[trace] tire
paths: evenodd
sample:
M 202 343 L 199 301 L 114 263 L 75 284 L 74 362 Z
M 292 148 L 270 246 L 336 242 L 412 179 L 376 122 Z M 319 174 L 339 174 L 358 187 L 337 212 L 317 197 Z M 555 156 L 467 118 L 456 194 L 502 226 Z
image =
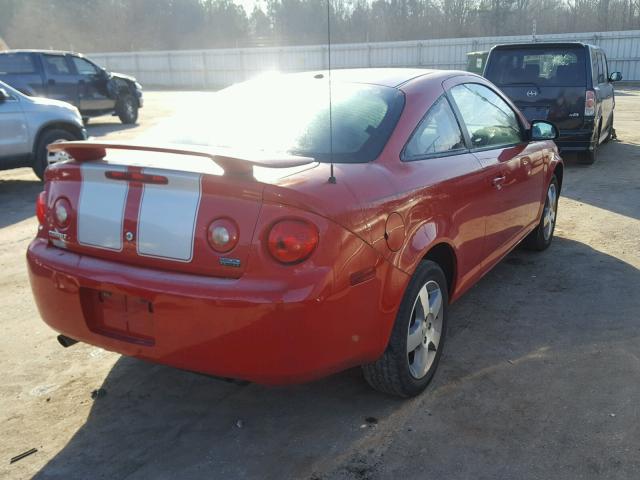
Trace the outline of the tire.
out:
M 588 150 L 578 153 L 578 160 L 581 164 L 590 165 L 594 164 L 597 160 L 598 149 L 600 141 L 601 128 L 601 124 L 599 125 L 597 133 L 595 142 L 592 150 Z
M 548 187 L 545 199 L 545 203 L 540 221 L 534 230 L 525 238 L 524 245 L 528 249 L 536 251 L 542 251 L 548 248 L 552 241 L 556 223 L 557 215 L 557 209 L 559 194 L 560 190 L 556 176 L 554 175 Z
M 61 141 L 79 140 L 80 138 L 67 130 L 59 129 L 52 129 L 44 132 L 39 137 L 34 154 L 34 160 L 32 166 L 34 172 L 40 180 L 43 180 L 45 171 L 49 164 L 66 160 L 68 157 L 64 154 L 48 154 L 47 145 Z
M 614 118 L 612 112 L 610 120 L 608 131 L 606 136 L 602 143 L 604 144 L 609 142 L 611 139 L 615 138 L 615 130 L 613 126 L 613 122 Z
M 138 105 L 136 101 L 132 95 L 128 94 L 124 94 L 118 98 L 115 109 L 116 114 L 120 120 L 124 124 L 135 124 L 138 118 Z
M 365 379 L 375 389 L 381 392 L 400 397 L 412 397 L 422 392 L 432 380 L 442 354 L 446 333 L 448 306 L 447 280 L 440 266 L 433 261 L 425 260 L 420 263 L 407 287 L 395 321 L 388 345 L 383 355 L 377 361 L 362 366 Z M 423 305 L 427 302 L 430 312 L 425 315 Z M 411 351 L 412 344 L 418 346 Z

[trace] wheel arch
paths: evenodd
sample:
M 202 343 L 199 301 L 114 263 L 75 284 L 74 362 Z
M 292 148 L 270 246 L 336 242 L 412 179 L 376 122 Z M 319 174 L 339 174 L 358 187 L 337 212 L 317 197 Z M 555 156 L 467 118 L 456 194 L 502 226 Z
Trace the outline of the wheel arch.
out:
M 555 165 L 555 166 L 553 170 L 553 175 L 555 175 L 557 179 L 558 183 L 559 191 L 558 193 L 560 193 L 562 189 L 564 171 L 564 167 L 563 163 L 559 162 Z
M 81 127 L 80 127 L 68 122 L 53 121 L 44 124 L 39 128 L 34 138 L 33 149 L 32 149 L 34 157 L 37 153 L 38 147 L 43 135 L 47 132 L 55 129 L 59 129 L 64 130 L 76 136 L 80 139 L 83 138 L 82 131 Z
M 457 257 L 454 249 L 448 242 L 440 242 L 430 247 L 424 255 L 422 259 L 432 261 L 438 264 L 443 271 L 447 280 L 447 286 L 450 298 L 456 286 L 457 264 Z

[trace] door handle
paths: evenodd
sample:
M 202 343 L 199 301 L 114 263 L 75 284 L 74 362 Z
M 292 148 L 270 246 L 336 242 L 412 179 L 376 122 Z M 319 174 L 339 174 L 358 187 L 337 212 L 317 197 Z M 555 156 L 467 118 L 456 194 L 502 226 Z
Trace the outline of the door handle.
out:
M 48 81 L 48 85 L 55 85 L 56 81 L 53 79 L 49 79 Z
M 492 181 L 492 185 L 495 187 L 499 190 L 501 190 L 504 183 L 506 179 L 506 176 L 502 175 L 504 176 L 495 177 Z

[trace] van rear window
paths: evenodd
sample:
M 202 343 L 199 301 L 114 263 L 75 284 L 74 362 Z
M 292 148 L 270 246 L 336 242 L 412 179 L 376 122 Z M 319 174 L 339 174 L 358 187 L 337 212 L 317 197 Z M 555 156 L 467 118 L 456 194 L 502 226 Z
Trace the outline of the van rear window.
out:
M 35 69 L 31 55 L 17 53 L 19 54 L 0 54 L 0 74 L 22 74 L 35 73 Z
M 586 75 L 584 50 L 579 48 L 528 48 L 524 49 L 496 49 L 491 53 L 484 76 L 497 85 L 521 85 L 534 84 L 540 86 L 583 86 L 586 82 Z

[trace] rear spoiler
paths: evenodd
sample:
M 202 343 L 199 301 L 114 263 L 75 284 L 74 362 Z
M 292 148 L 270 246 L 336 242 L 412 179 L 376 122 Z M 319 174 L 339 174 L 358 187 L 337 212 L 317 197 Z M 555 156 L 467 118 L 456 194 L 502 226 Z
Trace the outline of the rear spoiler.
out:
M 203 157 L 211 160 L 223 169 L 225 175 L 246 176 L 252 176 L 254 166 L 273 168 L 287 168 L 300 166 L 316 162 L 313 158 L 288 155 L 266 155 L 261 152 L 251 152 L 239 156 L 234 149 L 234 155 L 230 155 L 214 150 L 209 147 L 195 146 L 189 145 L 187 150 L 184 145 L 176 146 L 154 146 L 124 143 L 108 142 L 99 142 L 74 141 L 70 142 L 60 142 L 51 144 L 47 147 L 49 152 L 65 152 L 79 162 L 102 160 L 106 155 L 107 150 L 122 150 L 152 152 Z

